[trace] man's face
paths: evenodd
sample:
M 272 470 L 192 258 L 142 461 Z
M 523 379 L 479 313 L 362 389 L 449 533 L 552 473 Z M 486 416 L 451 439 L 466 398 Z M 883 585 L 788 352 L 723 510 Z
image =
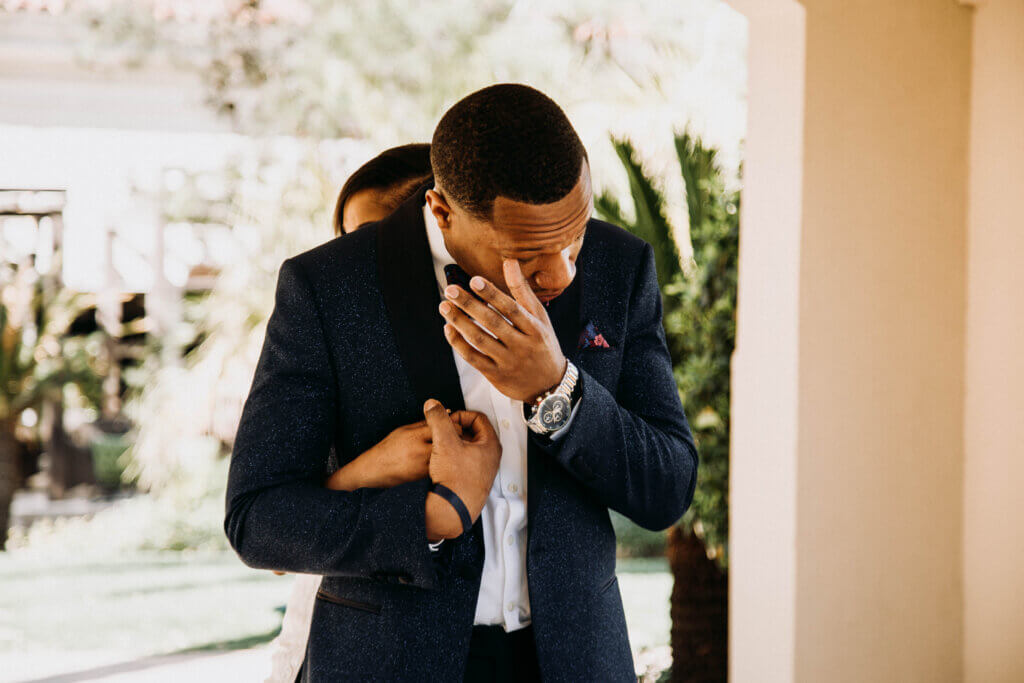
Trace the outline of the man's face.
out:
M 528 204 L 499 196 L 495 199 L 491 219 L 476 218 L 443 196 L 444 188 L 438 186 L 427 192 L 426 200 L 442 231 L 448 251 L 456 261 L 470 276 L 479 275 L 489 280 L 505 293 L 509 293 L 503 274 L 502 258 L 518 259 L 525 278 L 541 301 L 546 303 L 557 296 L 570 285 L 576 273 L 575 262 L 583 243 L 585 228 L 593 210 L 593 198 L 588 164 L 584 160 L 579 180 L 566 196 L 549 204 Z

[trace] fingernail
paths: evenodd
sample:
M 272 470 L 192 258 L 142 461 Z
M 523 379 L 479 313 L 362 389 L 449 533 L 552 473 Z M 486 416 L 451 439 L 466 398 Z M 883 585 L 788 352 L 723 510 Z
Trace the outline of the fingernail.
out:
M 479 291 L 483 289 L 485 285 L 483 278 L 479 276 L 475 276 L 471 279 L 470 284 L 472 288 Z
M 458 294 L 458 289 L 455 285 L 450 285 L 444 289 L 445 295 L 450 298 L 454 299 Z
M 447 315 L 451 309 L 451 305 L 446 302 L 442 302 L 439 307 L 441 313 Z

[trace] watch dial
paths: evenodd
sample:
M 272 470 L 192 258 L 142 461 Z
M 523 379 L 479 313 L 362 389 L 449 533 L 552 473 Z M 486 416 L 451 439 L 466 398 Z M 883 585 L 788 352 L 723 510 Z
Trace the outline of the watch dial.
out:
M 551 430 L 556 430 L 564 426 L 567 422 L 570 415 L 570 402 L 564 396 L 558 395 L 553 395 L 545 399 L 540 407 L 540 421 L 545 428 Z

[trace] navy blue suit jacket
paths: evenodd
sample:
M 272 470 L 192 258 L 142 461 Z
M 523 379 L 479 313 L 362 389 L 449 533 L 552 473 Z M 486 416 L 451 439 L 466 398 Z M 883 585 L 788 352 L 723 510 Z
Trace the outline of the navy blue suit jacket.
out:
M 333 444 L 340 465 L 352 460 L 399 426 L 423 419 L 422 405 L 432 396 L 454 411 L 465 407 L 451 348 L 443 336 L 438 293 L 421 210 L 427 183 L 385 219 L 286 260 L 279 270 L 274 308 L 235 440 L 228 483 L 225 528 L 233 549 L 252 567 L 323 575 L 306 652 L 303 680 L 461 680 L 465 668 L 484 556 L 482 524 L 431 552 L 424 527 L 427 478 L 388 489 L 328 490 L 323 485 Z M 528 586 L 539 665 L 545 681 L 635 681 L 615 565 L 616 540 L 607 510 L 615 509 L 647 529 L 663 529 L 677 521 L 692 501 L 699 461 L 676 387 L 662 327 L 662 306 L 651 246 L 617 226 L 591 218 L 577 261 L 577 277 L 547 309 L 564 352 L 579 368 L 582 393 L 574 423 L 558 442 L 528 431 Z M 579 333 L 591 321 L 611 347 L 577 348 Z

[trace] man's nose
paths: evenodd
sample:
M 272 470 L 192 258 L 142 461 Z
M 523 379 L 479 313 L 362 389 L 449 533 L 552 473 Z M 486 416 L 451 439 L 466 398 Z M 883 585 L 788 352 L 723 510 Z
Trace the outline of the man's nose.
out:
M 538 271 L 534 274 L 534 281 L 540 289 L 548 291 L 557 291 L 567 288 L 571 283 L 575 275 L 576 268 L 567 249 L 557 254 L 545 259 L 539 265 Z

